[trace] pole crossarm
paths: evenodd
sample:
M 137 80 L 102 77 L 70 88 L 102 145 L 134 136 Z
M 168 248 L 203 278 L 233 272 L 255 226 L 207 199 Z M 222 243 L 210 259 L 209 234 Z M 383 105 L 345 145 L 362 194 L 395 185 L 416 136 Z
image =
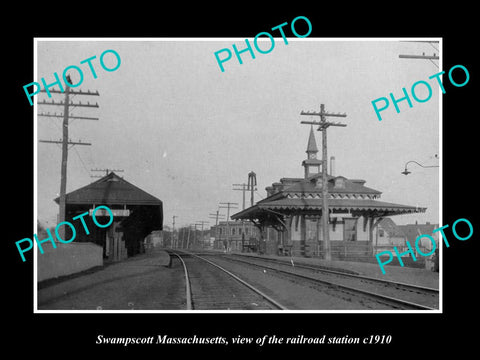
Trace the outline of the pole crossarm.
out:
M 301 111 L 300 115 L 310 115 L 323 116 L 340 117 L 345 117 L 347 116 L 346 113 L 333 113 L 319 112 L 321 113 L 315 112 L 311 112 Z
M 105 172 L 105 175 L 107 175 L 112 172 L 124 172 L 124 170 L 122 169 L 116 169 L 104 168 L 100 169 L 96 168 L 94 169 L 90 169 L 90 171 L 101 172 Z
M 68 106 L 83 107 L 88 107 L 99 108 L 99 107 L 98 103 L 92 104 L 91 105 L 88 101 L 87 104 L 82 104 L 81 102 L 77 103 L 70 102 L 69 101 Z M 52 102 L 48 102 L 45 100 L 41 101 L 43 102 L 37 102 L 38 105 L 45 105 L 64 106 L 65 104 L 66 103 L 61 101 L 59 102 L 54 102 L 52 99 Z
M 329 122 L 324 121 L 324 122 L 306 121 L 301 121 L 301 124 L 308 124 L 315 125 L 319 125 L 319 129 L 317 129 L 321 131 L 324 128 L 331 126 L 345 127 L 347 126 L 346 124 Z
M 50 117 L 64 118 L 63 114 L 51 114 L 47 112 L 48 113 L 41 113 L 37 114 L 37 116 Z M 69 116 L 69 119 L 73 119 L 92 120 L 99 120 L 99 118 L 93 117 L 74 116 Z
M 431 55 L 404 55 L 400 54 L 399 57 L 399 58 L 416 59 L 426 59 L 435 60 L 439 60 L 439 56 L 435 54 Z
M 100 95 L 98 91 L 93 92 L 89 90 L 85 91 L 80 90 L 78 91 L 74 91 L 70 89 L 69 93 L 71 94 L 78 95 L 85 95 L 98 96 Z M 64 91 L 57 90 L 55 89 L 51 89 L 53 90 L 49 90 L 48 93 L 64 93 Z M 47 90 L 43 89 L 39 91 L 41 92 L 47 93 Z
M 93 145 L 90 143 L 85 142 L 77 141 L 79 142 L 68 141 L 67 144 L 72 145 Z M 39 140 L 39 142 L 48 143 L 54 143 L 60 144 L 64 143 L 60 140 Z

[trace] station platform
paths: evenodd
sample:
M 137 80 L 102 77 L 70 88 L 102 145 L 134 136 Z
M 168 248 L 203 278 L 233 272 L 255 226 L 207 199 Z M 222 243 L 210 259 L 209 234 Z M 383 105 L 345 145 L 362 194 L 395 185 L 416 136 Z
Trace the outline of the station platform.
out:
M 152 251 L 132 257 L 122 261 L 108 263 L 80 272 L 39 282 L 37 286 L 37 305 L 39 310 L 60 309 L 106 309 L 110 308 L 114 309 L 121 300 L 124 304 L 122 308 L 128 309 L 129 300 L 123 301 L 122 296 L 131 299 L 137 297 L 136 303 L 144 300 L 140 300 L 143 289 L 140 287 L 149 285 L 152 293 L 156 290 L 159 294 L 158 299 L 162 296 L 164 288 L 170 286 L 173 280 L 169 274 L 170 258 L 168 253 L 162 249 L 152 249 Z M 151 281 L 152 286 L 147 282 Z M 153 307 L 155 305 L 147 304 Z

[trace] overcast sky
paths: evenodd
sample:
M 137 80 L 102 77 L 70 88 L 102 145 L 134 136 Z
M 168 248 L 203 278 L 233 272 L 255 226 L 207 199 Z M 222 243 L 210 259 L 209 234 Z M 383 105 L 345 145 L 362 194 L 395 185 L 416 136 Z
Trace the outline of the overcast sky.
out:
M 221 72 L 214 56 L 215 51 L 237 44 L 241 50 L 245 45 L 243 38 L 204 40 L 157 39 L 153 41 L 128 40 L 118 41 L 38 40 L 36 82 L 44 77 L 47 83 L 54 82 L 53 73 L 61 75 L 65 66 L 76 65 L 84 69 L 84 81 L 76 90 L 98 90 L 101 96 L 74 96 L 71 101 L 98 102 L 99 109 L 74 108 L 70 115 L 99 117 L 100 121 L 70 120 L 69 139 L 91 142 L 93 146 L 74 146 L 69 150 L 67 193 L 98 180 L 90 175 L 102 175 L 89 170 L 95 168 L 124 169 L 120 176 L 163 201 L 165 225 L 171 226 L 173 215 L 177 215 L 176 227 L 206 219 L 217 210 L 219 202 L 237 202 L 241 211 L 242 192 L 232 190 L 232 184 L 247 182 L 247 175 L 252 170 L 257 174 L 258 190 L 255 201 L 265 197 L 265 187 L 283 177 L 303 177 L 302 167 L 310 128 L 299 121 L 317 119 L 299 115 L 302 110 L 319 110 L 320 104 L 325 104 L 326 111 L 346 113 L 347 118 L 330 118 L 345 123 L 347 127 L 331 127 L 328 131 L 328 155 L 336 158 L 335 175 L 367 180 L 365 185 L 383 192 L 380 200 L 428 208 L 425 214 L 406 215 L 391 217 L 397 224 L 439 222 L 439 169 L 410 165 L 408 177 L 401 174 L 407 161 L 414 160 L 424 165 L 440 165 L 434 154 L 441 155 L 439 140 L 439 96 L 441 92 L 436 82 L 427 78 L 441 70 L 429 60 L 399 59 L 398 54 L 438 53 L 429 43 L 369 40 L 289 39 L 288 46 L 279 37 L 272 52 L 252 58 L 248 53 L 241 54 L 244 62 L 241 66 L 234 57 L 224 64 L 225 72 Z M 37 143 L 38 219 L 45 226 L 56 226 L 58 206 L 53 200 L 59 195 L 61 150 L 60 145 Z M 403 86 L 409 91 L 414 82 L 426 79 L 433 87 L 432 99 L 423 103 L 414 102 L 411 109 L 405 101 L 399 104 L 401 111 L 398 115 L 392 107 L 382 113 L 383 121 L 379 122 L 370 101 L 393 93 L 400 98 Z M 62 135 L 60 118 L 37 117 L 38 139 L 60 139 Z M 105 72 L 99 64 L 99 56 L 107 49 L 114 49 L 121 56 L 121 65 L 115 72 Z M 79 62 L 96 55 L 92 62 L 98 77 L 94 80 L 87 65 Z M 36 113 L 62 111 L 61 107 L 37 105 Z M 78 74 L 72 70 L 72 82 L 79 82 Z M 321 146 L 321 132 L 316 132 L 317 145 Z M 419 86 L 417 96 L 424 99 L 423 88 Z M 43 92 L 36 98 L 51 100 Z M 115 64 L 113 56 L 106 56 L 105 60 Z M 57 94 L 54 99 L 61 101 L 65 95 Z

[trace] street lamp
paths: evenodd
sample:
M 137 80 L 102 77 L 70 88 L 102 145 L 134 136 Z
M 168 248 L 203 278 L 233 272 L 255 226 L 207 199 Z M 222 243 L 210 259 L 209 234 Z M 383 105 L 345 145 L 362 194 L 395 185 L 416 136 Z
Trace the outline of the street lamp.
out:
M 405 165 L 405 169 L 401 174 L 407 175 L 411 173 L 411 172 L 407 170 L 407 165 L 410 163 L 414 163 L 424 168 L 436 168 L 440 167 L 438 165 L 434 166 L 425 166 L 415 161 L 411 160 L 412 161 L 408 161 Z

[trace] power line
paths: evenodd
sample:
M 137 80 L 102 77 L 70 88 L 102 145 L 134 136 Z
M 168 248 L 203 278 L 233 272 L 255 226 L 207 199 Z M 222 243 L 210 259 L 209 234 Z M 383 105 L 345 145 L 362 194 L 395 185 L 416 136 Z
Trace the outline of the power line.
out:
M 86 166 L 81 157 L 76 148 L 73 148 L 79 159 L 85 171 L 86 171 L 88 175 L 90 175 L 88 170 Z

